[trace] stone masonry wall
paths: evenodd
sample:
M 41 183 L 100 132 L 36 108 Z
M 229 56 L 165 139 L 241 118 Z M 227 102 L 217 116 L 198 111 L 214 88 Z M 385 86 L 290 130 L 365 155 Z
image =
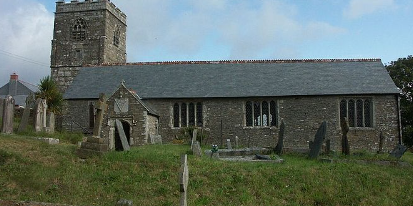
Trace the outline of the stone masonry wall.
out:
M 54 34 L 52 42 L 51 61 L 51 76 L 58 84 L 61 91 L 64 92 L 71 83 L 82 65 L 96 65 L 106 63 L 126 63 L 126 15 L 123 13 L 112 3 L 106 0 L 100 0 L 98 1 L 70 2 L 69 3 L 59 2 L 56 3 L 56 8 L 54 28 Z M 73 39 L 72 31 L 75 24 L 78 19 L 83 19 L 85 23 L 86 31 L 84 40 L 77 40 Z M 120 42 L 118 46 L 113 45 L 114 34 L 115 28 L 120 28 Z
M 244 105 L 246 101 L 267 101 L 276 100 L 278 105 L 278 126 L 283 119 L 286 126 L 285 140 L 284 144 L 286 148 L 297 149 L 308 149 L 308 142 L 313 140 L 315 134 L 322 121 L 327 121 L 327 138 L 331 140 L 331 146 L 333 150 L 341 151 L 341 132 L 339 116 L 339 107 L 340 101 L 344 98 L 371 98 L 373 102 L 373 127 L 369 128 L 350 128 L 350 132 L 348 133 L 351 150 L 363 150 L 378 151 L 379 137 L 381 130 L 385 136 L 384 149 L 388 151 L 398 144 L 399 133 L 398 132 L 398 122 L 397 101 L 395 95 L 376 95 L 374 96 L 325 96 L 303 97 L 237 98 L 207 99 L 183 99 L 167 100 L 169 99 L 146 100 L 159 114 L 159 133 L 162 137 L 164 142 L 171 142 L 175 136 L 180 134 L 180 128 L 174 128 L 172 120 L 173 108 L 173 103 L 192 102 L 202 102 L 203 106 L 203 116 L 204 128 L 210 136 L 207 140 L 207 144 L 221 144 L 223 139 L 230 139 L 234 142 L 237 135 L 239 138 L 240 145 L 244 147 L 262 146 L 267 147 L 274 147 L 277 140 L 279 131 L 278 127 L 246 127 Z M 70 101 L 80 106 L 82 101 Z M 142 114 L 140 110 L 133 113 L 136 114 Z M 143 119 L 142 115 L 133 118 Z M 221 136 L 221 127 L 222 129 L 222 139 Z

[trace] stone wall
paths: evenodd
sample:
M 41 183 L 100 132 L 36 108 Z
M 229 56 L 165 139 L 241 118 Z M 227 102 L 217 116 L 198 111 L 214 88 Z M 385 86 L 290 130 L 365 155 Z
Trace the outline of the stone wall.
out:
M 82 65 L 95 65 L 107 63 L 126 63 L 126 15 L 110 2 L 105 0 L 97 1 L 73 2 L 68 3 L 60 2 L 56 2 L 56 8 L 54 28 L 54 34 L 52 42 L 51 61 L 51 73 L 52 77 L 58 84 L 61 91 L 64 92 L 71 83 Z M 79 18 L 85 21 L 85 38 L 81 40 L 77 40 L 73 38 L 73 28 Z M 119 45 L 115 46 L 113 43 L 115 27 L 120 29 L 120 34 Z
M 208 99 L 183 99 L 167 100 L 169 99 L 145 100 L 160 114 L 159 123 L 159 133 L 162 137 L 164 142 L 171 142 L 175 136 L 180 134 L 180 128 L 174 128 L 172 119 L 174 103 L 191 102 L 202 102 L 203 106 L 203 116 L 204 128 L 209 135 L 207 143 L 212 144 L 212 143 L 221 145 L 222 140 L 229 139 L 233 142 L 235 141 L 235 136 L 239 136 L 239 144 L 244 147 L 262 146 L 267 147 L 274 147 L 278 137 L 278 127 L 245 127 L 245 112 L 244 105 L 246 101 L 267 101 L 276 100 L 278 108 L 278 126 L 282 118 L 285 123 L 285 147 L 295 149 L 308 149 L 308 142 L 313 140 L 315 134 L 322 121 L 327 121 L 327 138 L 331 140 L 331 145 L 332 149 L 340 151 L 341 147 L 341 132 L 339 116 L 339 109 L 340 101 L 344 98 L 352 98 L 352 96 L 302 96 L 304 97 L 234 98 Z M 353 98 L 370 98 L 373 102 L 373 127 L 369 128 L 350 128 L 350 132 L 348 133 L 349 141 L 352 151 L 357 150 L 363 150 L 378 151 L 379 135 L 382 130 L 385 137 L 384 150 L 387 151 L 393 148 L 398 142 L 399 135 L 398 126 L 397 98 L 393 95 L 376 95 L 374 96 L 358 96 Z M 71 101 L 71 104 L 81 105 L 81 101 Z M 138 110 L 133 114 L 142 114 L 142 110 Z M 138 119 L 144 119 L 143 115 Z

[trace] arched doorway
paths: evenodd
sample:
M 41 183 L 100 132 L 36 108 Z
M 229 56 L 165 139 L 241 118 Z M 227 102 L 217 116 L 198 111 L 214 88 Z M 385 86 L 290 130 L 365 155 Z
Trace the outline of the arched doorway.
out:
M 115 150 L 118 151 L 122 151 L 124 150 L 117 127 L 115 127 Z M 124 121 L 121 120 L 122 125 L 127 139 L 129 146 L 130 144 L 130 124 L 128 122 Z

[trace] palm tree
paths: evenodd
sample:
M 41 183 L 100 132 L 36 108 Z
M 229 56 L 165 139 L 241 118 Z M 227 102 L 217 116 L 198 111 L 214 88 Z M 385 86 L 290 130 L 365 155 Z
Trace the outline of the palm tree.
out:
M 50 76 L 47 76 L 40 80 L 39 88 L 39 92 L 37 93 L 36 94 L 36 98 L 41 98 L 47 100 L 48 110 L 56 114 L 60 114 L 62 110 L 63 101 L 63 97 L 58 88 L 55 82 L 54 82 Z

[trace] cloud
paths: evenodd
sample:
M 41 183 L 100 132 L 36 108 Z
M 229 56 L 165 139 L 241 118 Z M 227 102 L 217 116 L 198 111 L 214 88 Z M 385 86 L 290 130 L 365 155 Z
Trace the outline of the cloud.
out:
M 206 46 L 227 49 L 229 53 L 222 57 L 223 51 L 214 51 L 222 55 L 215 58 L 222 59 L 284 58 L 283 54 L 275 56 L 273 54 L 282 54 L 282 51 L 288 51 L 285 57 L 291 57 L 290 54 L 298 54 L 297 48 L 303 43 L 310 41 L 315 41 L 345 33 L 345 29 L 331 25 L 327 22 L 298 20 L 299 11 L 296 6 L 277 0 L 250 1 L 246 0 L 235 1 L 227 0 L 183 0 L 179 1 L 163 0 L 119 1 L 113 1 L 118 6 L 128 15 L 128 58 L 133 61 L 140 60 L 149 54 L 153 55 L 157 53 L 167 54 L 166 60 L 174 60 L 167 58 L 186 57 L 191 58 L 207 51 L 202 51 Z M 160 56 L 158 60 L 165 60 Z
M 53 17 L 52 13 L 48 12 L 43 5 L 32 1 L 22 0 L 16 0 L 14 1 L 0 1 L 0 27 L 2 31 L 0 34 L 0 49 L 5 52 L 0 52 L 0 61 L 2 62 L 0 66 L 0 80 L 1 86 L 9 80 L 9 75 L 14 72 L 17 72 L 22 80 L 37 84 L 42 77 L 50 74 L 49 61 L 50 63 L 50 47 L 53 30 Z M 45 64 L 44 66 L 29 63 L 20 59 L 10 57 L 10 53 L 25 57 Z
M 354 19 L 377 12 L 396 7 L 394 0 L 351 0 L 348 7 L 343 12 L 344 16 L 350 19 Z

